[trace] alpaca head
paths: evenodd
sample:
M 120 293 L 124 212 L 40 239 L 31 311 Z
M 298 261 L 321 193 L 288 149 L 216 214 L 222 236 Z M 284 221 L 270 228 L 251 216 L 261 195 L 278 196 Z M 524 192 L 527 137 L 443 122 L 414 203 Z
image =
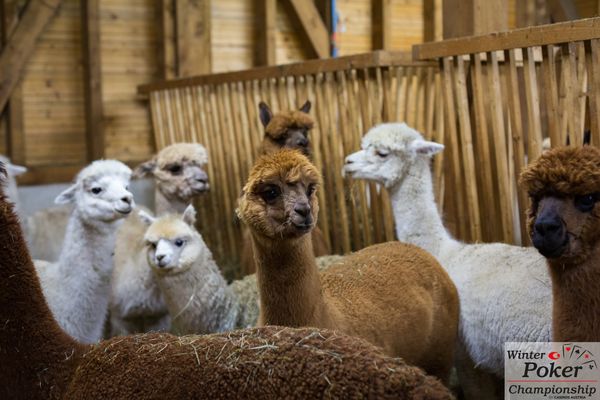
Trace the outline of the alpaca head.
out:
M 152 176 L 155 180 L 158 188 L 167 198 L 188 203 L 195 197 L 209 190 L 208 176 L 204 169 L 208 161 L 207 151 L 202 145 L 195 143 L 176 143 L 166 147 L 150 160 L 136 167 L 133 174 L 134 178 Z
M 202 249 L 200 245 L 201 237 L 194 227 L 196 219 L 196 212 L 193 206 L 189 205 L 182 215 L 169 214 L 156 219 L 144 211 L 140 211 L 139 216 L 149 226 L 144 236 L 144 240 L 147 247 L 147 259 L 150 266 L 159 273 L 172 274 L 187 270 L 198 257 Z
M 319 173 L 313 164 L 297 150 L 285 149 L 272 154 L 262 156 L 254 165 L 239 201 L 237 213 L 241 220 L 247 224 L 251 230 L 263 237 L 274 239 L 296 238 L 310 232 L 316 223 L 318 212 L 318 201 L 315 193 L 321 178 Z
M 346 157 L 345 164 L 342 172 L 354 178 L 374 181 L 382 184 L 388 188 L 400 183 L 409 171 L 412 164 L 419 158 L 429 158 L 434 154 L 442 150 L 444 146 L 440 144 L 424 140 L 421 134 L 404 123 L 384 123 L 371 128 L 363 138 L 361 145 L 362 149 Z
M 260 101 L 259 108 L 260 119 L 265 129 L 265 136 L 263 140 L 261 151 L 262 154 L 268 154 L 283 148 L 297 149 L 305 155 L 310 157 L 311 153 L 311 147 L 308 135 L 309 131 L 313 128 L 314 122 L 308 114 L 311 107 L 310 101 L 306 101 L 302 107 L 298 110 L 286 111 L 273 115 L 268 105 Z
M 129 183 L 131 176 L 131 169 L 121 162 L 114 160 L 99 160 L 92 163 L 78 173 L 74 184 L 60 194 L 54 201 L 58 204 L 64 204 L 73 203 L 75 208 L 84 219 L 88 221 L 112 222 L 125 217 L 131 212 L 134 206 L 133 196 L 129 189 Z
M 583 262 L 592 255 L 592 251 L 600 239 L 600 155 L 600 149 L 590 146 L 578 147 L 559 147 L 546 152 L 534 162 L 524 169 L 520 178 L 521 184 L 528 193 L 532 204 L 528 212 L 528 227 L 530 236 L 535 247 L 547 258 L 558 265 L 573 265 Z

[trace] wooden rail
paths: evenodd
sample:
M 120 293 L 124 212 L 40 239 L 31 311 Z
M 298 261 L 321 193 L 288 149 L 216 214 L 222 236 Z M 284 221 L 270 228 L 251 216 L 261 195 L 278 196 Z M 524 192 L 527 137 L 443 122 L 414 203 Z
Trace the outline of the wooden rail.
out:
M 418 60 L 437 59 L 441 66 L 444 85 L 443 103 L 446 126 L 446 155 L 453 160 L 447 171 L 456 189 L 455 203 L 459 208 L 448 205 L 451 214 L 456 214 L 461 222 L 458 231 L 470 231 L 473 238 L 478 236 L 485 241 L 501 241 L 509 243 L 526 243 L 525 215 L 528 204 L 526 194 L 517 187 L 518 176 L 522 168 L 541 154 L 543 139 L 549 138 L 553 146 L 566 144 L 568 136 L 571 144 L 581 145 L 584 130 L 591 129 L 592 144 L 600 146 L 600 17 L 563 23 L 541 26 L 488 35 L 423 44 L 413 48 L 413 53 Z M 477 221 L 482 221 L 481 226 L 476 226 Z
M 175 142 L 192 141 L 202 143 L 208 148 L 210 160 L 208 170 L 211 181 L 211 192 L 199 202 L 200 229 L 222 266 L 235 268 L 241 241 L 239 223 L 235 222 L 234 212 L 239 194 L 257 154 L 257 150 L 264 133 L 258 117 L 258 103 L 265 100 L 274 111 L 297 108 L 308 99 L 314 104 L 310 113 L 316 119 L 316 127 L 309 133 L 314 146 L 314 162 L 324 175 L 324 186 L 318 193 L 321 209 L 319 223 L 335 253 L 346 253 L 378 242 L 394 240 L 394 228 L 390 205 L 385 191 L 372 184 L 346 180 L 340 175 L 345 156 L 359 149 L 362 136 L 373 125 L 386 121 L 404 121 L 426 133 L 427 137 L 443 142 L 443 120 L 441 110 L 441 82 L 437 62 L 412 62 L 409 53 L 379 51 L 372 53 L 326 60 L 317 60 L 283 66 L 256 68 L 251 70 L 168 81 L 139 87 L 140 93 L 149 94 L 157 150 Z M 441 189 L 442 158 L 437 158 L 435 168 L 437 181 Z

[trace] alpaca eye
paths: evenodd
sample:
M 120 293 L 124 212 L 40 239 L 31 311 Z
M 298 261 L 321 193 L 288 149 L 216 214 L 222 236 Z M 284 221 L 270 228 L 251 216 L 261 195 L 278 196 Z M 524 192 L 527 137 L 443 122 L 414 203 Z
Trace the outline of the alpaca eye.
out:
M 389 154 L 389 152 L 386 152 L 381 150 L 377 150 L 376 153 L 379 157 L 384 158 L 386 158 Z
M 152 242 L 147 242 L 147 246 L 148 246 L 153 249 L 156 249 L 157 245 L 156 243 Z
M 168 170 L 173 174 L 177 174 L 181 173 L 182 169 L 182 166 L 178 164 L 175 164 L 170 166 L 169 165 Z
M 574 200 L 574 204 L 577 209 L 582 212 L 588 212 L 592 211 L 594 207 L 597 200 L 597 194 L 587 194 L 580 196 L 576 196 Z
M 308 186 L 307 193 L 306 191 L 307 196 L 311 196 L 316 190 L 316 186 L 315 184 L 311 184 Z
M 102 192 L 102 188 L 98 187 L 93 187 L 91 190 L 92 193 L 96 195 Z
M 183 246 L 184 242 L 184 240 L 180 239 L 176 239 L 174 243 L 177 247 L 179 247 Z
M 260 195 L 265 202 L 270 203 L 277 199 L 281 194 L 281 189 L 277 186 L 270 186 L 263 190 L 260 194 Z

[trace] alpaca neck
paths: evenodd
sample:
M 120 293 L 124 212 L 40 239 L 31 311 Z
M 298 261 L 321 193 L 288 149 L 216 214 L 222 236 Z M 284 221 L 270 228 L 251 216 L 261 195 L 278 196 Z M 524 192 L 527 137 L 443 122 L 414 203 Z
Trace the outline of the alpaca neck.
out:
M 0 359 L 0 398 L 54 398 L 64 387 L 66 379 L 71 372 L 71 364 L 82 350 L 81 346 L 62 331 L 54 319 L 44 298 L 40 283 L 30 257 L 17 219 L 4 200 L 0 200 L 0 246 L 2 253 L 0 260 L 0 281 L 2 285 L 0 292 Z
M 54 265 L 48 266 L 47 271 L 40 267 L 40 272 L 51 308 L 62 327 L 71 333 L 74 337 L 83 342 L 94 342 L 101 339 L 103 323 L 107 312 L 110 288 L 110 280 L 112 273 L 116 231 L 119 226 L 118 222 L 107 223 L 99 222 L 90 223 L 82 218 L 80 212 L 75 208 L 69 220 L 61 253 L 59 259 Z
M 330 317 L 329 311 L 323 297 L 319 275 L 313 253 L 311 235 L 306 234 L 299 238 L 276 241 L 262 237 L 258 237 L 253 231 L 253 245 L 257 268 L 257 277 L 260 299 L 260 310 L 259 325 L 278 325 L 294 327 L 313 326 L 328 328 L 334 327 Z
M 238 299 L 225 280 L 206 245 L 202 241 L 202 250 L 199 257 L 195 261 L 186 271 L 172 275 L 158 274 L 157 280 L 172 318 L 172 324 L 177 334 L 202 334 L 234 330 L 239 311 Z
M 169 213 L 183 213 L 190 202 L 185 202 L 178 198 L 174 197 L 170 197 L 164 194 L 157 185 L 155 189 L 155 211 L 157 216 L 163 215 Z
M 418 159 L 415 165 L 411 167 L 404 179 L 389 189 L 396 226 L 396 234 L 399 241 L 410 243 L 420 247 L 437 257 L 440 256 L 443 244 L 453 240 L 444 227 L 436 205 L 432 185 L 432 180 L 428 159 Z
M 600 250 L 596 250 L 584 263 L 577 265 L 556 265 L 556 263 L 548 262 L 552 281 L 553 299 L 553 341 L 559 341 L 563 342 L 570 341 L 582 342 L 591 341 L 600 341 L 600 315 L 598 311 L 600 307 L 600 267 L 599 262 Z

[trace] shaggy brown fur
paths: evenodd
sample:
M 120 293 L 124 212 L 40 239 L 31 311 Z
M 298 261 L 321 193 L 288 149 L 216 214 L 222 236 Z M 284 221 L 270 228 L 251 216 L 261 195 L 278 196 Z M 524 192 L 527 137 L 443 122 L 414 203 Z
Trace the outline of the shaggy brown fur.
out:
M 521 173 L 521 183 L 530 195 L 531 205 L 528 214 L 528 228 L 534 244 L 546 256 L 553 285 L 553 341 L 600 341 L 600 248 L 600 149 L 588 145 L 581 148 L 568 147 L 558 148 L 548 151 Z M 543 224 L 553 220 L 552 232 L 548 234 Z M 549 243 L 548 237 L 554 238 Z
M 0 399 L 120 399 L 245 398 L 397 398 L 448 399 L 452 397 L 440 383 L 400 360 L 385 357 L 380 350 L 365 342 L 328 331 L 273 327 L 242 330 L 224 334 L 178 337 L 167 334 L 153 334 L 119 337 L 91 346 L 80 345 L 62 331 L 53 318 L 44 298 L 21 232 L 20 226 L 10 204 L 0 189 L 0 246 L 3 256 L 0 260 L 0 316 L 2 323 L 0 334 Z
M 309 227 L 315 225 L 318 212 L 318 201 L 313 189 L 320 181 L 319 173 L 306 157 L 293 150 L 283 150 L 272 155 L 261 157 L 252 170 L 239 205 L 238 213 L 251 229 L 258 268 L 257 275 L 259 287 L 261 310 L 258 324 L 272 324 L 296 327 L 309 326 L 337 329 L 343 332 L 361 337 L 383 348 L 388 355 L 399 356 L 441 378 L 446 380 L 452 364 L 453 352 L 458 326 L 458 299 L 455 287 L 447 274 L 432 256 L 415 246 L 394 242 L 372 246 L 346 257 L 338 264 L 319 274 L 313 258 Z M 272 193 L 278 191 L 282 192 L 276 198 Z M 304 215 L 295 214 L 299 209 Z
M 314 122 L 308 113 L 310 109 L 310 102 L 307 102 L 298 110 L 283 111 L 273 115 L 267 104 L 261 102 L 259 106 L 261 116 L 261 120 L 265 129 L 265 134 L 259 150 L 259 154 L 264 155 L 273 153 L 285 148 L 295 148 L 301 150 L 306 156 L 310 157 L 312 153 L 310 140 L 306 137 L 308 145 L 304 148 L 293 145 L 293 138 L 287 137 L 290 135 L 301 135 L 293 130 L 304 130 L 307 134 L 314 127 Z M 243 245 L 240 260 L 241 269 L 245 275 L 251 274 L 256 272 L 256 266 L 250 233 L 246 228 L 242 232 Z M 313 245 L 313 252 L 315 257 L 319 257 L 332 253 L 323 234 L 319 227 L 315 227 L 311 234 Z

